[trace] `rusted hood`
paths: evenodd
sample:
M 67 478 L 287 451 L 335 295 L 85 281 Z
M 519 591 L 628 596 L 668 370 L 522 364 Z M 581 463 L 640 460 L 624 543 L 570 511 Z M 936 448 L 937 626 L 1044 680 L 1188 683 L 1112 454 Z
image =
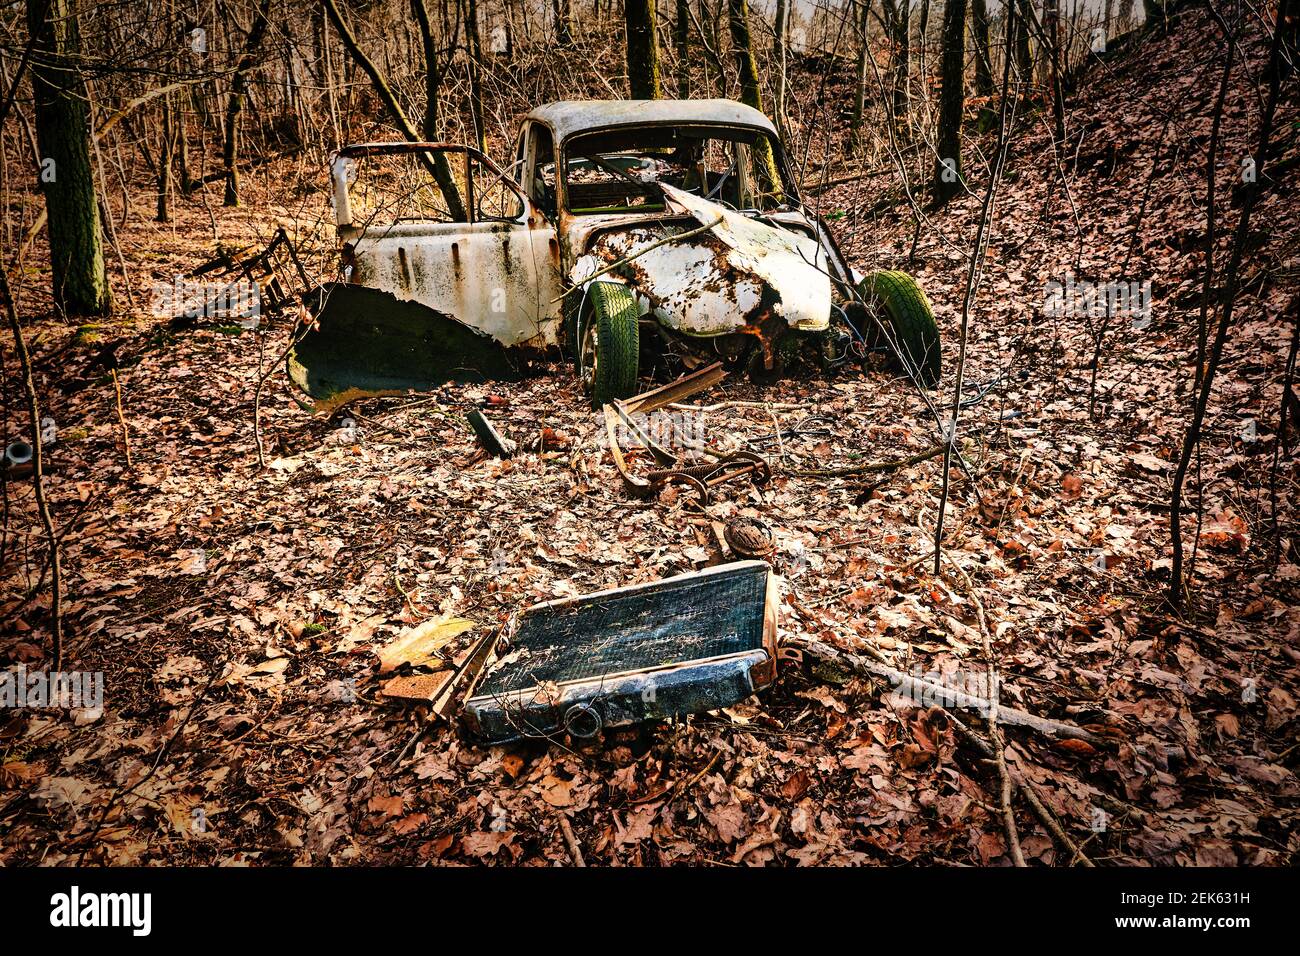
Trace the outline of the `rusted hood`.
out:
M 636 256 L 621 272 L 660 321 L 686 335 L 713 336 L 741 330 L 777 316 L 791 327 L 813 331 L 825 329 L 830 319 L 831 285 L 825 254 L 814 240 L 756 221 L 723 206 L 660 183 L 672 212 L 689 216 L 708 229 L 703 233 L 649 248 L 664 238 L 662 230 L 652 225 L 605 233 L 576 264 L 571 277 L 576 284 L 611 262 Z

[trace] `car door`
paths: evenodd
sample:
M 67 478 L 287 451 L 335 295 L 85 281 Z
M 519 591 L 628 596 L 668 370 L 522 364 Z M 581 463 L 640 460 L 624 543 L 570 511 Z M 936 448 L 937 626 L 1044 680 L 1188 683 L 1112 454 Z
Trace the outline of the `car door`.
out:
M 544 347 L 556 343 L 558 334 L 559 250 L 554 227 L 535 208 L 517 183 L 473 147 L 428 143 L 385 143 L 351 146 L 337 152 L 332 160 L 335 218 L 343 249 L 343 281 L 387 292 L 403 301 L 416 302 L 462 323 L 508 346 Z

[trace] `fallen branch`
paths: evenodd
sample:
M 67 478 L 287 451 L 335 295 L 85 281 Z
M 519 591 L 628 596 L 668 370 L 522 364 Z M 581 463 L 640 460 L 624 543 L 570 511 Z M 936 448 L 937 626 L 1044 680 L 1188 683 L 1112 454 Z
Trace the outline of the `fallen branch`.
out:
M 806 638 L 794 637 L 786 640 L 786 646 L 794 648 L 818 663 L 839 667 L 861 675 L 885 679 L 899 692 L 917 699 L 942 701 L 945 708 L 957 708 L 987 714 L 992 704 L 988 699 L 965 693 L 942 684 L 904 673 L 883 662 L 883 657 L 878 661 L 862 655 L 839 650 L 823 642 Z M 1002 723 L 1028 728 L 1053 739 L 1070 739 L 1083 741 L 1101 749 L 1113 745 L 1114 741 L 1075 725 L 1037 716 L 1016 708 L 1000 706 L 997 712 Z
M 1094 863 L 1068 835 L 1054 813 L 1043 804 L 1032 783 L 1022 777 L 1018 778 L 1013 776 L 1010 783 L 1021 792 L 1043 825 L 1071 855 L 1071 863 L 1077 860 L 1081 866 L 1095 867 Z M 993 749 L 969 727 L 955 715 L 949 714 L 949 718 L 961 734 L 986 758 L 992 760 L 996 759 Z
M 557 811 L 557 816 L 562 834 L 575 867 L 585 868 L 586 864 L 577 838 L 566 816 L 561 811 Z

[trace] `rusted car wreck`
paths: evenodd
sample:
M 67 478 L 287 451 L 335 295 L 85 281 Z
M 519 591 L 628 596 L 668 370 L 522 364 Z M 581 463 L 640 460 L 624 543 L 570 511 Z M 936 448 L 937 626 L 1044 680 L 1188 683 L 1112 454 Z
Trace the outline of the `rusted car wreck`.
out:
M 529 354 L 563 345 L 595 406 L 635 394 L 641 377 L 668 355 L 704 354 L 759 377 L 779 375 L 786 357 L 803 347 L 825 364 L 841 363 L 883 343 L 919 384 L 932 385 L 939 374 L 939 338 L 927 299 L 913 280 L 899 271 L 857 275 L 844 260 L 826 223 L 803 203 L 773 124 L 758 111 L 728 100 L 555 102 L 533 110 L 522 123 L 514 160 L 505 171 L 474 148 L 435 143 L 375 143 L 345 147 L 332 157 L 333 203 L 341 250 L 339 279 L 322 288 L 313 326 L 288 357 L 291 378 L 318 399 L 342 392 L 426 389 L 447 381 L 518 376 Z

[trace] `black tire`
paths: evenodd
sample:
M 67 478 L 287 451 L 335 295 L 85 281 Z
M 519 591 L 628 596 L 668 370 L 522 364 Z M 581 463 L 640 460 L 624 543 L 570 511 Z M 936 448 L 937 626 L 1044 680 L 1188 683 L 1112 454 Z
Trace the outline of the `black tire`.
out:
M 921 288 L 911 276 L 901 271 L 876 271 L 867 275 L 857 287 L 864 302 L 878 315 L 888 320 L 893 341 L 889 343 L 899 368 L 906 373 L 911 368 L 921 386 L 931 387 L 938 384 L 941 374 L 941 350 L 939 333 L 932 308 Z
M 637 393 L 639 362 L 639 311 L 636 301 L 627 287 L 618 283 L 593 282 L 587 291 L 585 305 L 572 329 L 575 368 L 584 389 L 591 395 L 593 408 L 598 408 L 617 399 L 629 398 Z

